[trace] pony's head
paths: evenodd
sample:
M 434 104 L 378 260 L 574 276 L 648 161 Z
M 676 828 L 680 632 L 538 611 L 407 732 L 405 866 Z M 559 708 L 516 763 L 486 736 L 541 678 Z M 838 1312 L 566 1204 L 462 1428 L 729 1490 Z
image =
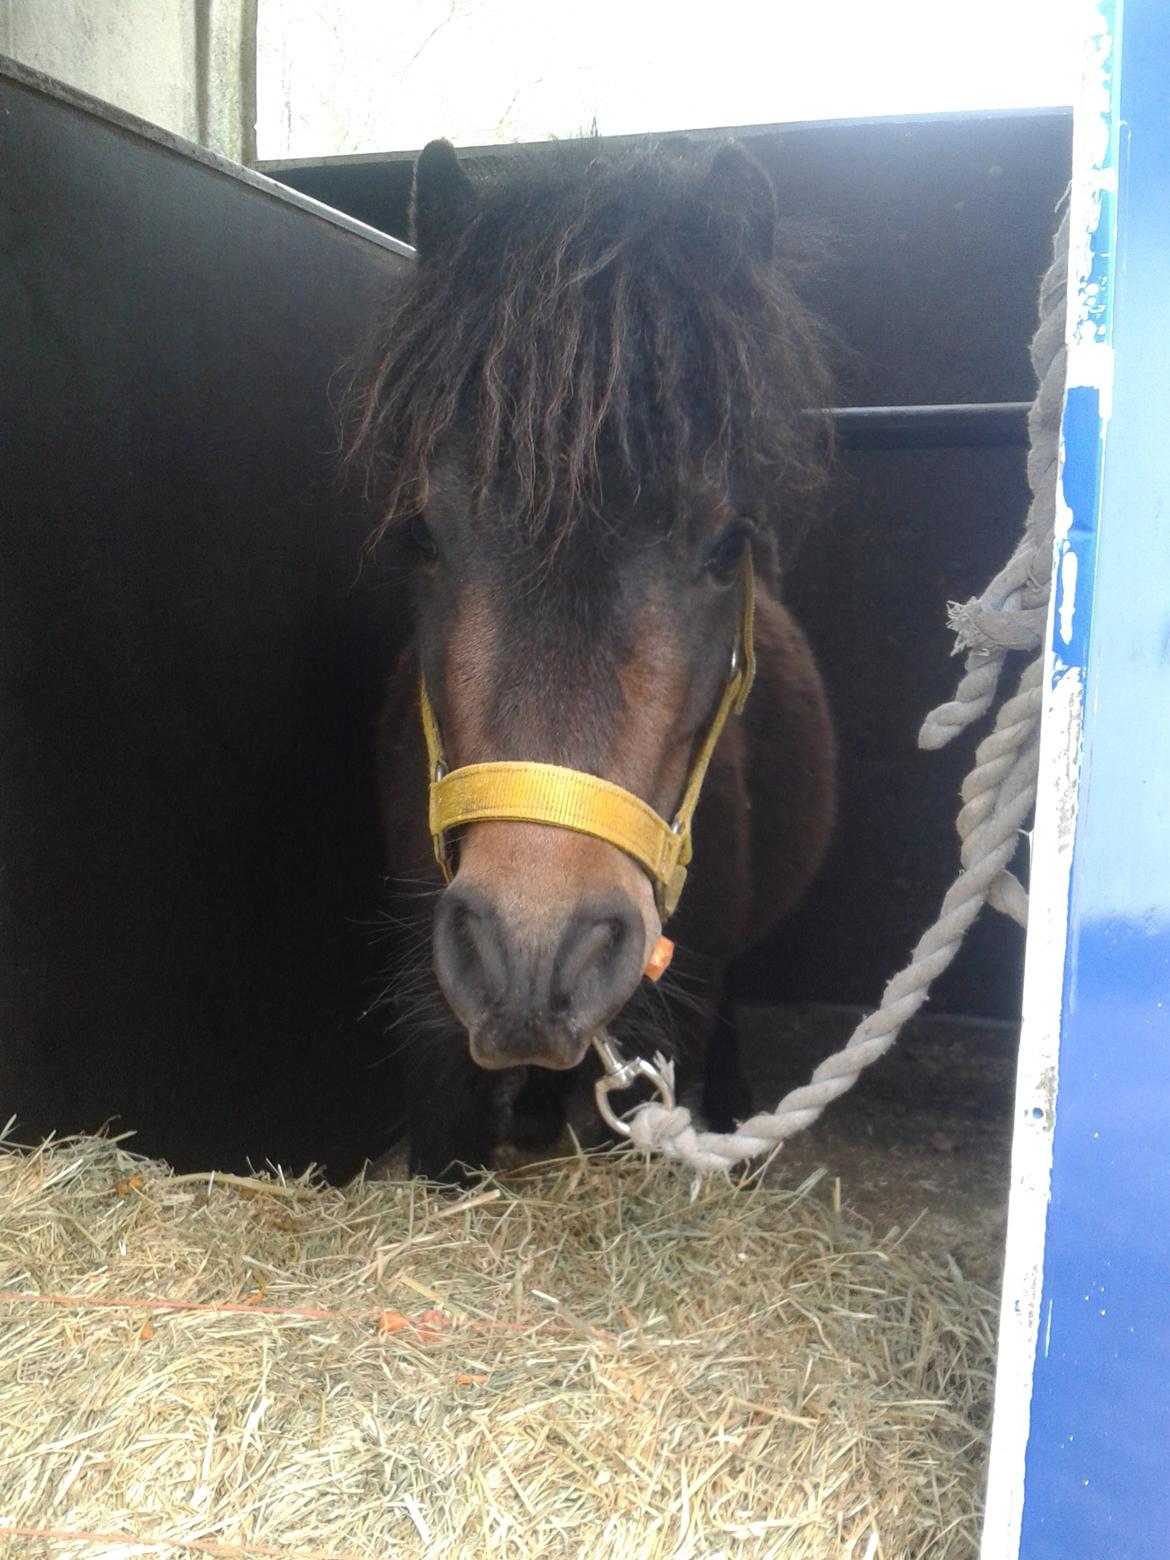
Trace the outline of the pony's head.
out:
M 774 538 L 795 528 L 823 466 L 813 408 L 825 404 L 826 386 L 817 333 L 782 264 L 776 201 L 767 177 L 739 146 L 726 145 L 700 167 L 685 148 L 606 161 L 579 147 L 548 155 L 504 183 L 472 185 L 447 143 L 431 143 L 419 158 L 413 203 L 418 266 L 395 304 L 373 370 L 353 403 L 353 441 L 385 506 L 378 534 L 399 526 L 410 539 L 417 596 L 417 658 L 432 722 L 432 760 L 453 771 L 514 761 L 599 777 L 670 824 L 742 654 L 750 570 L 774 567 Z M 439 982 L 481 1065 L 571 1067 L 636 988 L 671 898 L 661 879 L 604 831 L 489 817 L 441 835 L 451 877 L 436 910 L 433 957 Z

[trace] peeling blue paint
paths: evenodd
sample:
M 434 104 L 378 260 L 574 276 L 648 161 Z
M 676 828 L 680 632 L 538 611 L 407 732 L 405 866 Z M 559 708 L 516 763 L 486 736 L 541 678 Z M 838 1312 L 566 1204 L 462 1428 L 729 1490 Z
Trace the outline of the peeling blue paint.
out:
M 1054 669 L 1053 682 L 1070 666 L 1085 667 L 1088 612 L 1076 612 L 1076 601 L 1067 602 L 1064 595 L 1070 583 L 1064 561 L 1070 552 L 1078 564 L 1071 580 L 1072 589 L 1091 594 L 1096 535 L 1096 523 L 1103 462 L 1105 428 L 1101 413 L 1101 393 L 1097 386 L 1071 385 L 1067 391 L 1062 432 L 1064 459 L 1061 478 L 1063 499 L 1071 517 L 1068 535 L 1059 542 L 1054 580 L 1060 664 Z

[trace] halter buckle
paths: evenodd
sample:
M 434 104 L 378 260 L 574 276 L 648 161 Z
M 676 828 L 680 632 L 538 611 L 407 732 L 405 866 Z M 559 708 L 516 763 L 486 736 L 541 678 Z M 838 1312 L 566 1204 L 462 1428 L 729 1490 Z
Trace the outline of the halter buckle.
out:
M 451 850 L 448 831 L 442 830 L 432 834 L 433 854 L 446 882 L 450 883 L 452 877 L 451 866 Z M 432 785 L 436 785 L 443 780 L 449 771 L 448 766 L 441 757 L 436 757 L 432 766 Z

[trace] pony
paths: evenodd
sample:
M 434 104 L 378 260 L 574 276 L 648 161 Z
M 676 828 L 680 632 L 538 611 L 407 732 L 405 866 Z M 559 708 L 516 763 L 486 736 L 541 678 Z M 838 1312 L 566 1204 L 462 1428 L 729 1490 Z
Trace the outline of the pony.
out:
M 392 542 L 411 579 L 411 638 L 390 675 L 378 731 L 380 802 L 393 916 L 407 930 L 390 994 L 400 1032 L 412 1172 L 453 1180 L 488 1162 L 502 1130 L 492 1101 L 500 1074 L 522 1079 L 504 1135 L 525 1148 L 548 1147 L 564 1125 L 566 1084 L 603 1028 L 637 1052 L 703 1057 L 702 1111 L 717 1131 L 750 1114 L 751 1096 L 719 998 L 730 963 L 793 907 L 821 861 L 834 818 L 835 745 L 825 693 L 809 644 L 780 599 L 781 566 L 825 485 L 829 377 L 822 328 L 798 295 L 801 255 L 782 225 L 769 177 L 737 142 L 703 155 L 682 142 L 598 155 L 596 146 L 558 146 L 501 176 L 470 178 L 448 142 L 431 142 L 417 159 L 411 212 L 418 263 L 392 299 L 349 402 L 346 444 L 379 508 L 370 543 Z M 642 978 L 673 904 L 644 862 L 606 833 L 506 811 L 442 829 L 427 806 L 447 772 L 588 776 L 664 821 L 674 817 L 728 688 L 734 657 L 754 651 L 755 685 L 743 713 L 717 737 L 695 814 L 688 886 L 668 927 L 678 953 L 660 986 Z

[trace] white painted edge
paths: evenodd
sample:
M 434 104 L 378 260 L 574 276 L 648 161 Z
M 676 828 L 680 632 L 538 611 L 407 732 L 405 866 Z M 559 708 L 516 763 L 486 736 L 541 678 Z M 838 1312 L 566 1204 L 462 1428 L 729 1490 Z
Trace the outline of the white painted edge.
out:
M 1081 749 L 1082 678 L 1078 669 L 1068 669 L 1046 694 L 1042 722 L 1023 997 L 1023 1018 L 1016 1084 L 1010 1191 L 991 1443 L 981 1560 L 1008 1560 L 1019 1553 L 1033 1371 L 1039 1337 L 1045 1231 L 1050 1191 L 1053 1128 L 1057 1096 L 1060 1028 L 1067 934 L 1067 917 Z
M 1041 735 L 1010 1188 L 993 1419 L 981 1560 L 1017 1560 L 1020 1546 L 1034 1370 L 1039 1350 L 1047 1351 L 1052 1317 L 1042 1317 L 1045 1236 L 1051 1185 L 1053 1132 L 1058 1105 L 1060 1032 L 1065 975 L 1069 899 L 1082 753 L 1083 673 L 1064 664 L 1058 647 L 1069 644 L 1076 610 L 1085 610 L 1091 584 L 1068 540 L 1072 518 L 1063 497 L 1064 444 L 1062 435 L 1057 475 L 1053 587 L 1049 610 L 1046 690 Z M 1102 327 L 1090 278 L 1093 237 L 1101 220 L 1103 192 L 1116 188 L 1116 170 L 1111 164 L 1111 81 L 1113 0 L 1080 0 L 1086 58 L 1082 94 L 1074 119 L 1073 180 L 1070 198 L 1069 290 L 1066 326 L 1067 386 L 1094 385 L 1099 391 L 1103 434 L 1111 409 L 1113 349 Z

